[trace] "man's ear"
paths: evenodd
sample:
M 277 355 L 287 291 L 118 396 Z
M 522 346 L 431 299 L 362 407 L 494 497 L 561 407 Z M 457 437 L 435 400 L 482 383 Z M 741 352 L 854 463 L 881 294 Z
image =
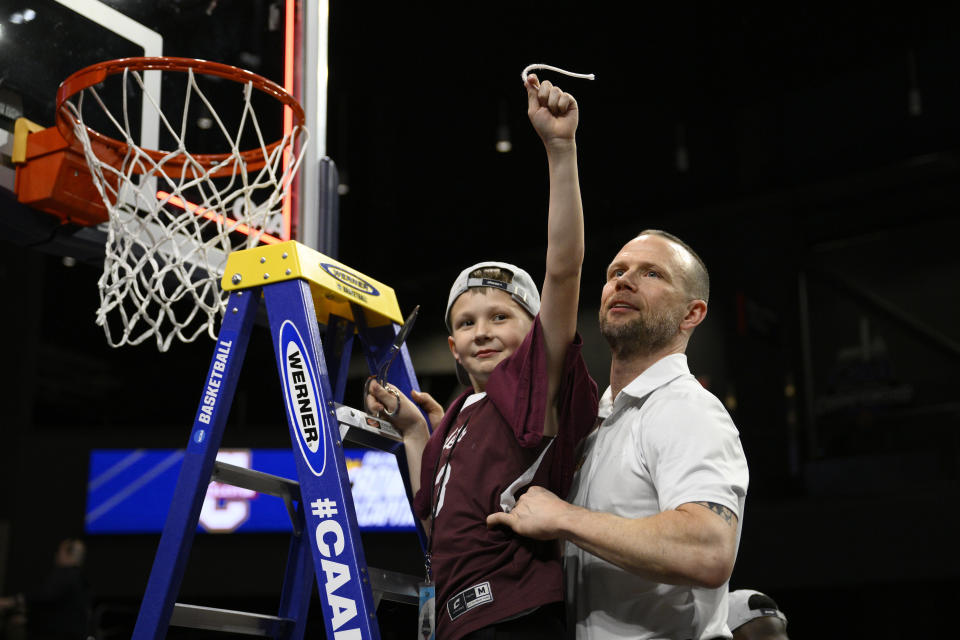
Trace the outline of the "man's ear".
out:
M 448 346 L 450 351 L 457 363 L 460 363 L 460 358 L 456 348 L 455 342 L 453 336 L 448 336 Z
M 692 330 L 704 320 L 707 314 L 707 302 L 697 299 L 688 303 L 686 314 L 682 320 L 680 325 L 681 329 Z

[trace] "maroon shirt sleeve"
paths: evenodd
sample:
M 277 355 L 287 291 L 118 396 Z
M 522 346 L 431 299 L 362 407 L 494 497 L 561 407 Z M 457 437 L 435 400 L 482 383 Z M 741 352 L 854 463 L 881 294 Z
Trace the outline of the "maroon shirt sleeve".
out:
M 497 367 L 491 375 L 486 388 L 488 396 L 513 429 L 518 442 L 522 447 L 536 447 L 542 439 L 546 413 L 547 391 L 546 348 L 542 324 L 538 315 L 524 341 L 512 355 Z M 597 415 L 598 391 L 595 381 L 590 377 L 582 355 L 582 338 L 576 334 L 565 356 L 557 398 L 559 426 L 556 447 L 556 463 L 551 467 L 550 488 L 565 498 L 572 480 L 576 444 L 592 430 Z

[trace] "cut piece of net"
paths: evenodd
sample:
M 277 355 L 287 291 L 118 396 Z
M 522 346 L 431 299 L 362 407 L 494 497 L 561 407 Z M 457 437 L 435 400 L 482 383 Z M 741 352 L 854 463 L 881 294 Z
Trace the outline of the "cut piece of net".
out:
M 123 70 L 120 106 L 111 109 L 96 86 L 85 89 L 63 104 L 74 116 L 74 134 L 82 146 L 96 186 L 109 212 L 104 269 L 99 281 L 100 301 L 96 319 L 111 346 L 136 345 L 153 338 L 160 351 L 167 351 L 174 339 L 189 343 L 205 332 L 213 339 L 228 297 L 219 284 L 229 252 L 258 245 L 262 233 L 276 234 L 281 230 L 283 200 L 306 148 L 307 130 L 298 125 L 273 148 L 265 139 L 251 98 L 255 91 L 251 83 L 234 83 L 243 106 L 234 123 L 227 126 L 198 84 L 193 70 L 166 73 L 167 78 L 185 78 L 184 102 L 179 118 L 171 120 L 144 87 L 143 72 Z M 213 123 L 206 133 L 223 138 L 217 141 L 230 154 L 215 166 L 205 167 L 188 151 L 186 138 L 199 108 L 198 100 Z M 159 116 L 161 132 L 173 142 L 159 160 L 150 157 L 135 141 L 131 131 L 135 126 L 140 98 L 148 103 Z M 111 130 L 99 132 L 127 144 L 122 155 L 92 143 L 85 120 L 91 120 L 92 114 Z M 246 146 L 252 138 L 266 160 L 261 169 L 251 170 L 241 155 L 241 140 Z

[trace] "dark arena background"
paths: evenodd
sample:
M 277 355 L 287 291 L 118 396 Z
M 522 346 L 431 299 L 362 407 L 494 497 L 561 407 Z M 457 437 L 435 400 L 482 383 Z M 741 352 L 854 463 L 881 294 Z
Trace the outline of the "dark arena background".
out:
M 725 403 L 740 431 L 751 474 L 739 554 L 730 587 L 763 590 L 787 613 L 790 638 L 946 638 L 953 634 L 960 595 L 957 500 L 960 495 L 960 253 L 960 7 L 850 6 L 553 2 L 433 3 L 365 3 L 329 0 L 325 151 L 338 170 L 338 227 L 328 246 L 339 261 L 394 287 L 403 313 L 422 307 L 408 344 L 420 385 L 444 403 L 459 390 L 442 319 L 448 288 L 460 269 L 483 258 L 516 262 L 542 282 L 548 176 L 541 144 L 528 122 L 520 71 L 533 62 L 596 75 L 594 82 L 540 72 L 577 97 L 581 114 L 578 145 L 587 242 L 579 323 L 591 372 L 604 389 L 610 360 L 595 323 L 604 269 L 620 246 L 645 227 L 669 230 L 693 246 L 708 264 L 713 284 L 709 315 L 688 348 L 691 371 Z M 49 568 L 59 539 L 83 537 L 99 640 L 129 637 L 159 539 L 156 530 L 122 531 L 88 526 L 98 451 L 163 452 L 185 447 L 215 342 L 204 337 L 159 354 L 153 344 L 110 349 L 95 322 L 102 248 L 84 244 L 11 196 L 10 129 L 20 113 L 49 126 L 56 85 L 69 73 L 98 59 L 139 54 L 99 42 L 55 1 L 6 0 L 0 10 L 0 84 L 4 196 L 0 201 L 0 271 L 5 370 L 0 457 L 0 596 L 35 588 Z M 111 0 L 101 3 L 162 33 L 165 54 L 209 58 L 283 81 L 283 3 L 263 0 Z M 210 606 L 273 612 L 278 599 L 289 535 L 268 529 L 196 536 L 181 599 Z M 267 329 L 255 327 L 223 447 L 257 452 L 289 449 L 281 391 Z M 374 528 L 362 534 L 369 565 L 419 575 L 423 566 L 415 532 Z M 416 615 L 412 607 L 385 602 L 378 612 L 384 638 L 412 638 Z M 360 361 L 348 380 L 347 401 L 358 407 L 365 373 Z M 32 20 L 52 20 L 48 37 L 19 36 Z M 323 625 L 314 603 L 307 637 L 323 637 Z M 170 638 L 225 637 L 171 630 Z

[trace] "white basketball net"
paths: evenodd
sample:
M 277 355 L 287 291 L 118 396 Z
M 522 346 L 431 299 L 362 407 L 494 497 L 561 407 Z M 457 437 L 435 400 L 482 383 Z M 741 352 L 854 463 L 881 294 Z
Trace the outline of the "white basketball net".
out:
M 238 128 L 229 130 L 196 81 L 193 70 L 176 72 L 186 79 L 185 101 L 179 121 L 170 121 L 144 86 L 143 72 L 123 70 L 122 104 L 112 112 L 94 86 L 83 90 L 63 104 L 75 117 L 74 132 L 82 146 L 95 184 L 109 212 L 104 269 L 99 281 L 100 301 L 96 322 L 103 327 L 110 346 L 135 345 L 154 338 L 160 351 L 168 350 L 174 338 L 189 343 L 205 332 L 216 339 L 216 326 L 225 308 L 227 296 L 219 285 L 228 252 L 257 245 L 262 233 L 278 233 L 281 224 L 283 200 L 302 158 L 307 139 L 306 128 L 296 127 L 268 152 L 269 141 L 265 141 L 251 99 L 254 85 L 233 83 L 242 94 L 243 106 Z M 196 115 L 188 119 L 191 100 L 202 101 L 213 123 L 207 133 L 222 137 L 222 152 L 231 151 L 226 160 L 211 168 L 204 168 L 187 149 L 184 141 Z M 171 150 L 159 161 L 154 160 L 135 143 L 130 121 L 141 96 L 159 115 L 160 127 L 176 141 Z M 84 110 L 99 108 L 116 130 L 99 132 L 125 142 L 128 149 L 117 167 L 100 158 L 94 150 L 84 119 Z M 258 170 L 248 170 L 239 147 L 241 137 L 254 134 L 267 163 Z M 224 168 L 230 168 L 228 177 L 211 175 Z M 182 169 L 170 169 L 173 160 L 184 164 Z M 289 157 L 284 167 L 285 152 Z

